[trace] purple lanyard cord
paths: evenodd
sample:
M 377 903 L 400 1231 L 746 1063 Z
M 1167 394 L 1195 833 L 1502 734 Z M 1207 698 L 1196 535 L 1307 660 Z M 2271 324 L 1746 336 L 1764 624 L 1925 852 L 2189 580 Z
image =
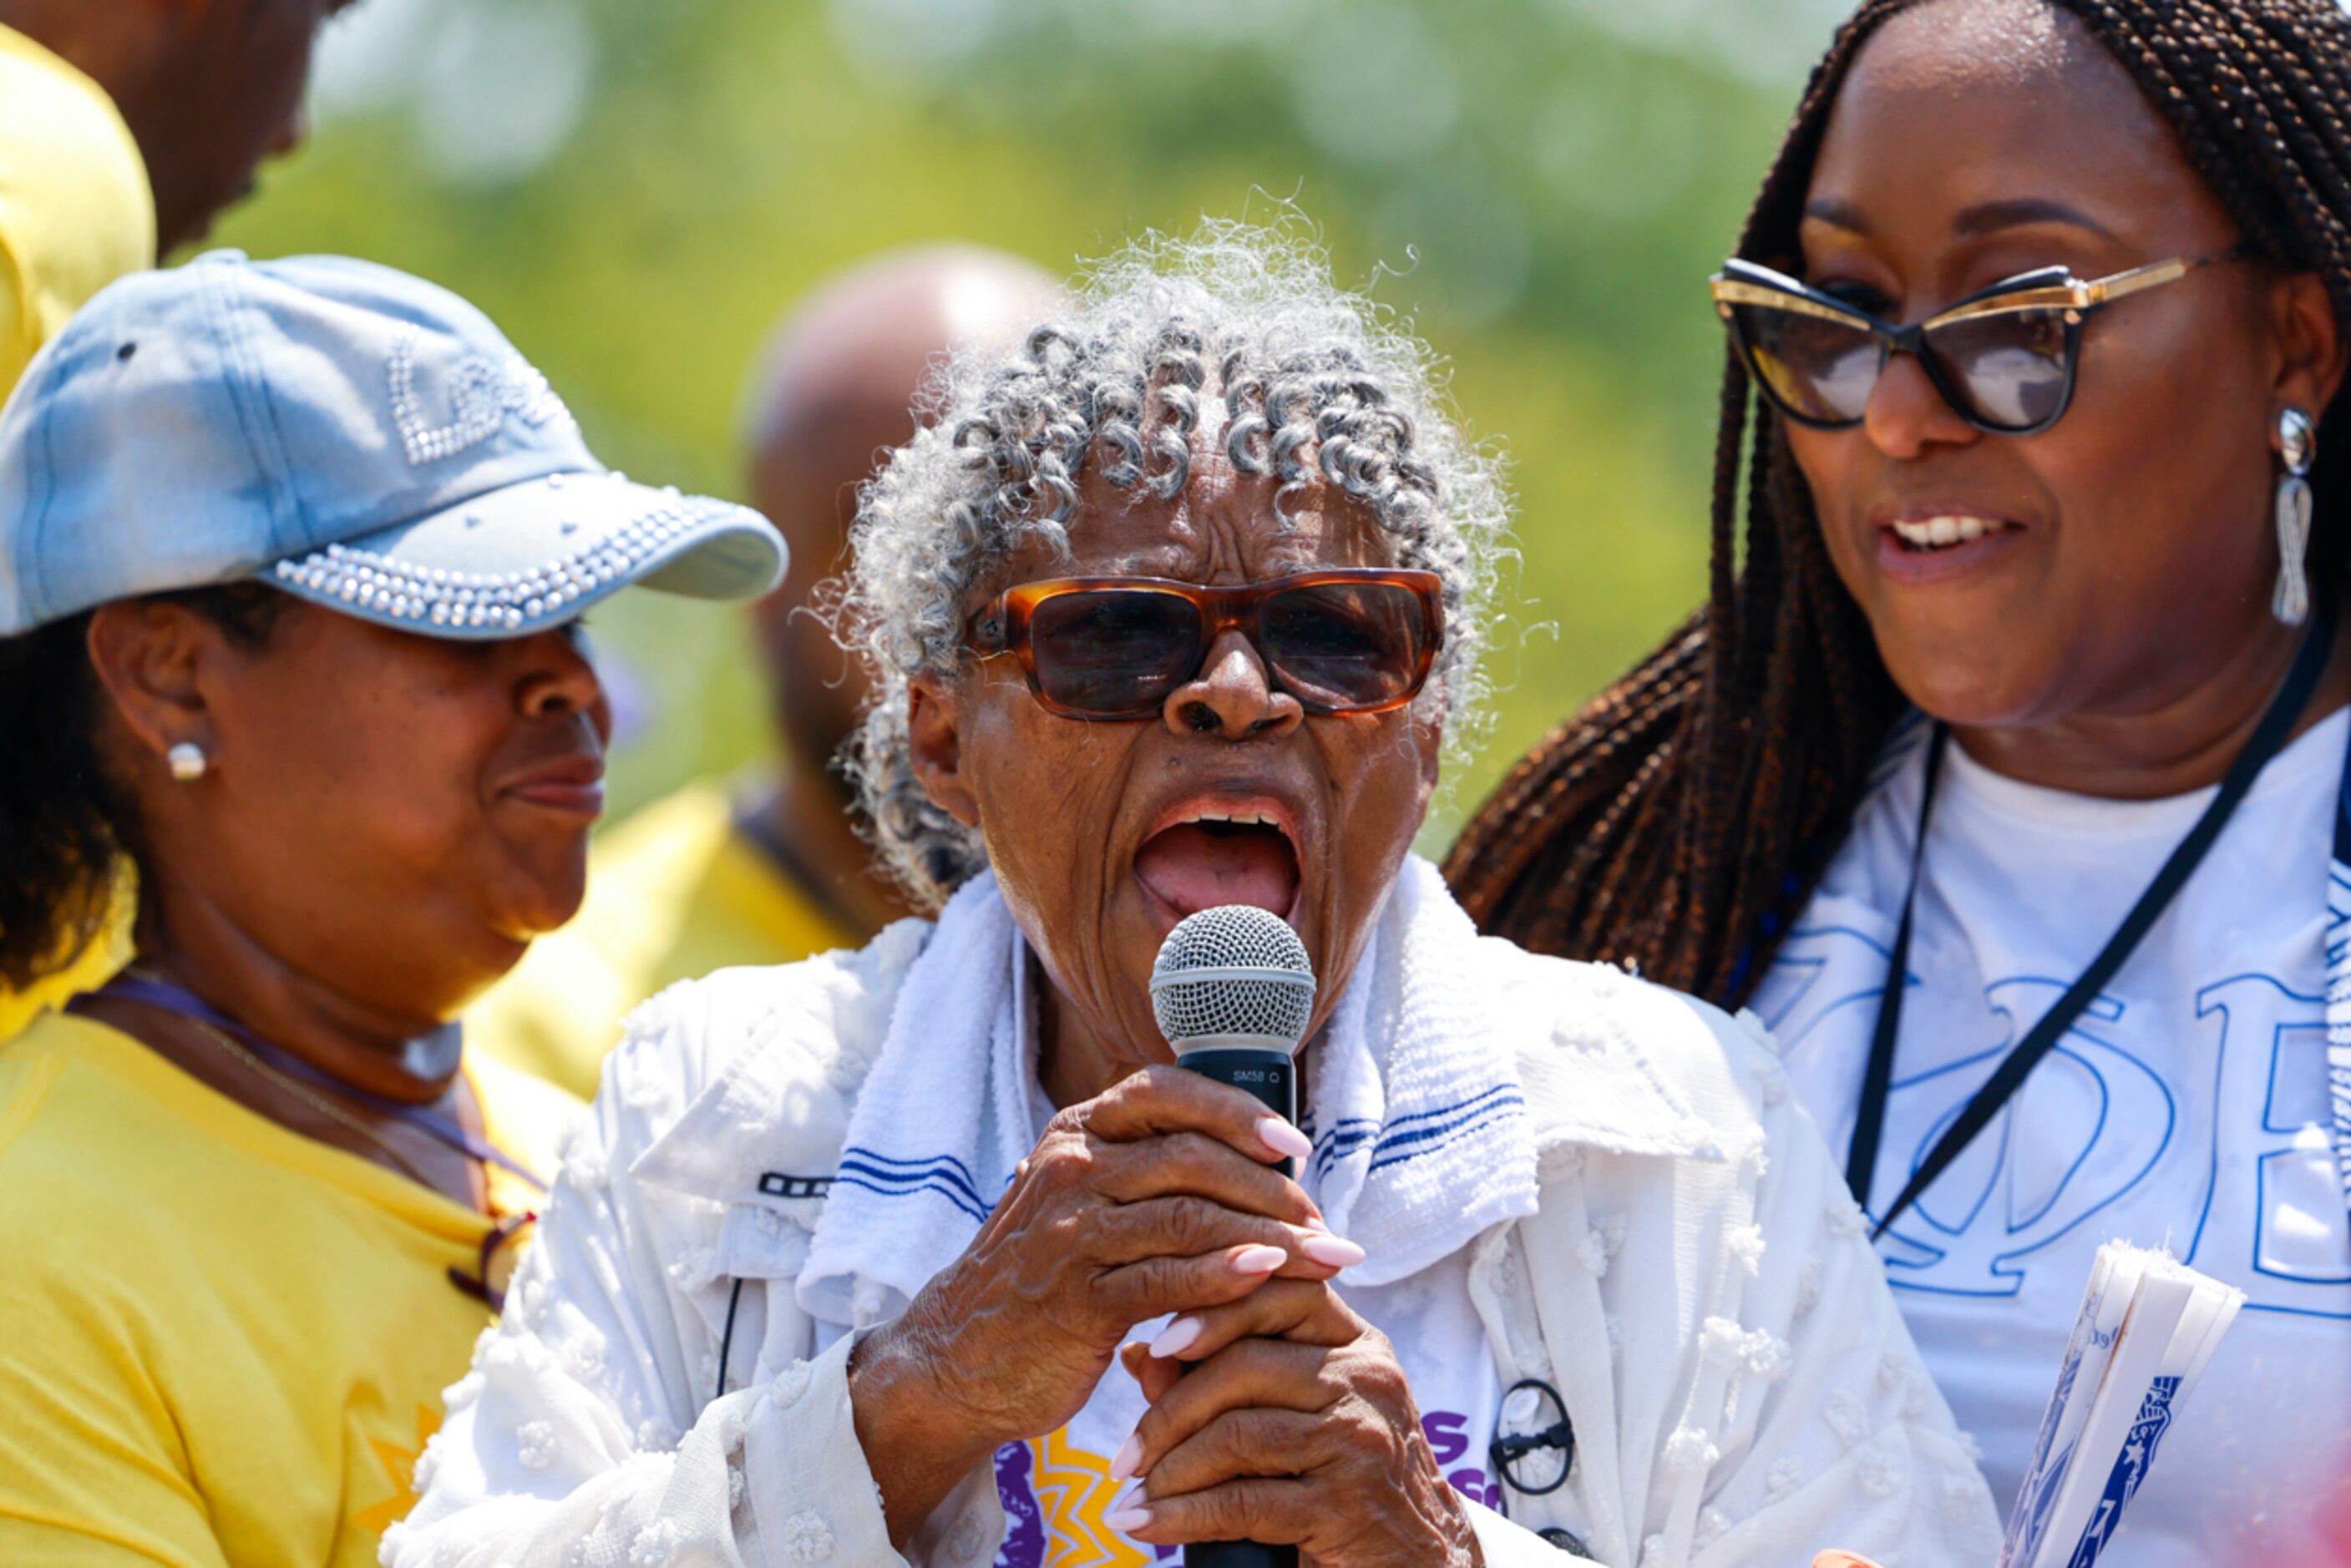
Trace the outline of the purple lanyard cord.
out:
M 116 977 L 91 995 L 134 1002 L 188 1017 L 225 1032 L 274 1069 L 412 1127 L 438 1142 L 486 1164 L 495 1164 L 544 1194 L 548 1183 L 523 1165 L 446 1116 L 350 1085 L 263 1038 L 177 983 L 125 975 Z M 85 998 L 76 998 L 68 1010 L 80 1012 Z

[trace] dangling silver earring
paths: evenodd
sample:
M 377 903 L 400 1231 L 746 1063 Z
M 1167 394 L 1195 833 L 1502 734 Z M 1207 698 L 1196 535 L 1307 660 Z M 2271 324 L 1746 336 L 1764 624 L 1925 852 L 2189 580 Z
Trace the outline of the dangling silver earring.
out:
M 192 782 L 204 776 L 208 767 L 208 758 L 201 746 L 189 741 L 172 744 L 166 752 L 166 762 L 172 778 L 179 782 Z
M 2315 427 L 2309 414 L 2291 406 L 2279 414 L 2277 431 L 2279 449 L 2283 469 L 2275 491 L 2275 523 L 2281 566 L 2273 601 L 2273 618 L 2291 627 L 2305 621 L 2311 606 L 2305 563 L 2313 515 L 2313 495 L 2306 478 L 2314 458 Z

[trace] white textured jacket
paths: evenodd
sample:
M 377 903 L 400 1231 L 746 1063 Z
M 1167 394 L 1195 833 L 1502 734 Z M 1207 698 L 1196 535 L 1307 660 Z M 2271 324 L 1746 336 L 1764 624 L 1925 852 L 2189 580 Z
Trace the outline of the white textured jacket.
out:
M 1515 1047 L 1537 1168 L 1538 1212 L 1485 1231 L 1471 1246 L 1470 1286 L 1502 1386 L 1540 1376 L 1562 1395 L 1577 1440 L 1566 1484 L 1542 1496 L 1507 1494 L 1510 1521 L 1470 1504 L 1489 1563 L 1549 1565 L 1569 1558 L 1535 1531 L 1568 1531 L 1590 1556 L 1622 1568 L 1796 1566 L 1833 1545 L 1907 1568 L 1980 1568 L 1995 1556 L 1999 1529 L 1988 1490 L 1908 1339 L 1854 1205 L 1758 1024 L 1604 968 L 1542 959 L 1465 931 L 1447 977 L 1526 1024 Z M 575 1140 L 500 1325 L 486 1334 L 415 1476 L 421 1503 L 383 1542 L 389 1568 L 676 1563 L 898 1563 L 854 1429 L 844 1369 L 857 1335 L 813 1320 L 793 1294 L 826 1196 L 808 1174 L 834 1171 L 852 1110 L 932 928 L 908 920 L 858 951 L 679 985 L 639 1010 L 606 1069 L 594 1116 Z M 938 1568 L 987 1568 L 1006 1525 L 984 1465 L 931 1519 L 905 1555 Z M 727 1392 L 716 1395 L 731 1314 Z

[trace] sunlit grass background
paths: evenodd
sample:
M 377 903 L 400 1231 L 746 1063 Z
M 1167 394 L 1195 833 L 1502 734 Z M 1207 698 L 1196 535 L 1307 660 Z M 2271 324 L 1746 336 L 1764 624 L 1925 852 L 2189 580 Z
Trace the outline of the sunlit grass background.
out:
M 1063 272 L 1144 229 L 1185 231 L 1203 216 L 1267 215 L 1291 198 L 1322 228 L 1343 282 L 1371 285 L 1446 355 L 1465 421 L 1511 455 L 1520 551 L 1494 654 L 1495 722 L 1423 841 L 1436 849 L 1516 755 L 1665 632 L 1703 590 L 1706 491 L 1721 346 L 1701 283 L 1725 253 L 1842 0 L 365 0 L 329 30 L 314 88 L 314 140 L 215 236 L 260 254 L 344 251 L 423 273 L 479 302 L 555 381 L 605 460 L 639 476 L 740 496 L 735 423 L 746 369 L 771 320 L 824 275 L 882 248 L 952 236 L 1002 246 Z M 630 719 L 612 774 L 621 811 L 695 774 L 745 767 L 768 743 L 741 621 L 734 613 L 632 594 L 598 616 Z

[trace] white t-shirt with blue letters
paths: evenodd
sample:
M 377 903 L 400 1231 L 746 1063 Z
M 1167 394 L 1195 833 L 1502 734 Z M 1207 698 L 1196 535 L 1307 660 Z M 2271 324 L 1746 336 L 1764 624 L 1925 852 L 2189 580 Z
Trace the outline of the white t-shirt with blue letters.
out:
M 2294 740 L 2264 770 L 2196 873 L 2125 966 L 1990 1127 L 1878 1244 L 1911 1330 L 1961 1425 L 1980 1441 L 1995 1498 L 2011 1504 L 2097 1245 L 2112 1238 L 2170 1246 L 2182 1260 L 2247 1292 L 2248 1304 L 2164 1444 L 2108 1560 L 2139 1568 L 2333 1562 L 2351 1540 L 2351 1230 L 2335 1166 L 2325 1069 L 2324 937 L 2333 816 L 2351 717 L 2339 711 Z M 2093 798 L 2023 784 L 1986 769 L 1949 746 L 1922 860 L 1902 1027 L 1872 1195 L 1874 1213 L 1888 1205 L 1949 1121 L 2100 950 L 2214 793 L 2143 802 Z M 1928 730 L 1914 721 L 1892 742 L 1850 831 L 1753 1002 L 1780 1041 L 1795 1089 L 1842 1159 L 1855 1126 L 1861 1083 L 1912 860 Z

